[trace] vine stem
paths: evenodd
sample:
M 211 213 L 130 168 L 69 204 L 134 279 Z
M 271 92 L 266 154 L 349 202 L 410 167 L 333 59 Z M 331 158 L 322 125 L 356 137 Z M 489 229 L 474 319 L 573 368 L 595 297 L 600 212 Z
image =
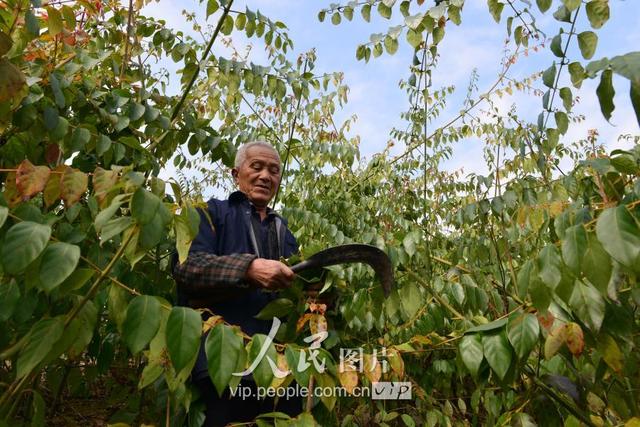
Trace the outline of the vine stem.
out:
M 107 266 L 96 279 L 87 293 L 69 315 L 64 325 L 65 329 L 66 329 L 82 308 L 96 293 L 103 279 L 108 275 L 115 264 L 121 257 L 123 255 L 126 248 L 135 233 L 131 233 L 121 245 Z
M 285 157 L 283 163 L 281 175 L 280 180 L 281 184 L 285 176 L 288 163 L 290 155 L 292 141 L 295 128 L 299 114 L 299 110 L 302 98 L 302 89 L 301 89 L 297 99 L 297 103 L 294 112 L 294 116 L 292 124 L 290 130 L 287 144 Z M 276 191 L 273 201 L 273 208 L 276 205 L 280 191 L 281 185 L 279 185 Z M 307 72 L 308 61 L 309 61 L 307 56 L 303 67 L 303 75 Z
M 465 319 L 465 316 L 459 312 L 451 305 L 439 295 L 431 289 L 430 285 L 423 280 L 419 275 L 414 272 L 410 270 L 406 270 L 409 275 L 415 280 L 423 286 L 432 296 L 435 299 L 443 306 L 452 313 L 452 314 L 461 319 Z
M 119 82 L 121 85 L 124 76 L 124 72 L 128 61 L 130 40 L 132 29 L 133 2 L 133 0 L 129 0 L 128 14 L 127 23 L 126 36 L 124 50 L 124 55 L 122 63 L 120 70 Z
M 567 40 L 563 52 L 563 56 L 554 82 L 553 89 L 547 111 L 547 116 L 543 124 L 543 129 L 545 129 L 548 121 L 551 114 L 551 110 L 557 90 L 557 88 L 562 70 L 565 64 L 565 60 L 571 38 L 574 34 L 574 30 L 578 15 L 581 7 L 581 2 L 577 7 L 572 23 L 571 28 L 568 34 Z

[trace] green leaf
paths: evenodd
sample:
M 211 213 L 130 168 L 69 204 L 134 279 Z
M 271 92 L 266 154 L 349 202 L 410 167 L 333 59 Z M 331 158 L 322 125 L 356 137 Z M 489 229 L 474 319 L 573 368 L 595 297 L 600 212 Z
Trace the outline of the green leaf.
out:
M 581 84 L 585 77 L 585 72 L 583 66 L 578 62 L 573 62 L 568 65 L 568 68 L 573 86 L 580 89 Z
M 141 248 L 147 250 L 156 246 L 162 239 L 165 235 L 165 226 L 171 222 L 171 215 L 167 207 L 162 202 L 151 222 L 142 225 L 140 232 L 140 238 L 139 243 Z
M 600 106 L 601 112 L 608 122 L 615 107 L 613 100 L 615 93 L 612 82 L 612 69 L 607 69 L 602 72 L 600 82 L 596 90 Z
M 62 283 L 58 289 L 58 291 L 62 294 L 68 293 L 81 288 L 88 280 L 92 278 L 95 272 L 91 269 L 85 268 L 78 268 Z
M 636 271 L 640 271 L 640 229 L 633 217 L 624 205 L 621 205 L 616 207 L 607 209 L 600 215 L 597 221 L 596 229 L 597 237 L 606 251 L 617 261 L 623 265 Z
M 635 159 L 630 155 L 626 154 L 622 154 L 610 158 L 610 162 L 613 167 L 618 171 L 622 173 L 632 175 L 636 174 L 639 170 L 638 165 Z
M 46 9 L 48 17 L 47 21 L 48 23 L 49 34 L 52 38 L 63 30 L 63 25 L 62 16 L 58 10 L 54 7 L 47 7 Z
M 583 57 L 586 59 L 590 59 L 594 54 L 597 46 L 598 38 L 594 32 L 590 31 L 584 31 L 578 35 L 578 44 Z
M 561 44 L 562 42 L 561 34 L 559 34 L 553 37 L 550 47 L 550 48 L 553 54 L 558 57 L 563 57 L 564 55 Z
M 531 277 L 528 290 L 530 296 L 534 307 L 541 311 L 546 311 L 551 301 L 551 298 L 553 293 L 538 276 L 534 277 Z
M 417 312 L 423 304 L 422 297 L 418 288 L 414 282 L 405 284 L 402 288 L 399 289 L 399 293 L 401 301 L 401 305 L 405 315 L 405 318 L 408 319 L 412 318 Z
M 9 209 L 8 208 L 4 206 L 0 206 L 0 228 L 3 226 L 8 216 Z
M 112 144 L 112 143 L 111 139 L 107 136 L 102 134 L 99 135 L 96 145 L 96 155 L 101 156 L 108 151 Z
M 295 307 L 294 303 L 290 299 L 284 298 L 279 298 L 272 301 L 268 304 L 254 317 L 261 320 L 271 320 L 275 317 L 281 317 L 285 316 L 291 312 Z
M 488 0 L 488 4 L 489 10 L 494 20 L 498 23 L 500 22 L 501 14 L 504 7 L 504 4 L 500 2 L 497 0 Z
M 559 94 L 563 102 L 563 106 L 567 112 L 570 112 L 572 108 L 573 102 L 572 93 L 570 88 L 568 87 L 564 87 L 560 89 Z
M 640 52 L 631 52 L 624 55 L 620 55 L 612 58 L 609 62 L 609 64 L 614 72 L 628 79 L 637 85 L 640 85 Z
M 64 321 L 62 317 L 51 318 L 43 319 L 34 324 L 29 333 L 25 346 L 20 353 L 17 362 L 17 372 L 16 377 L 21 378 L 29 374 L 46 357 L 50 350 L 62 335 L 64 328 Z
M 51 235 L 51 227 L 28 221 L 25 221 L 14 225 L 9 229 L 5 236 L 1 251 L 2 259 L 2 263 L 5 273 L 13 275 L 20 273 L 39 256 L 44 249 Z
M 129 107 L 129 120 L 134 121 L 138 120 L 144 116 L 146 110 L 144 105 L 141 104 L 136 102 L 132 102 Z
M 76 22 L 75 14 L 72 8 L 66 5 L 64 5 L 61 10 L 63 15 L 66 26 L 69 30 L 75 30 Z
M 550 88 L 553 88 L 554 86 L 556 75 L 557 72 L 555 63 L 546 70 L 544 72 L 542 77 L 544 85 Z
M 554 113 L 557 128 L 559 133 L 564 135 L 567 132 L 569 124 L 567 115 L 564 112 L 558 111 Z
M 216 0 L 208 0 L 207 2 L 206 15 L 207 18 L 218 10 L 219 6 L 218 1 Z
M 20 298 L 20 289 L 14 280 L 12 280 L 8 283 L 2 283 L 0 286 L 0 322 L 4 322 L 9 319 L 13 315 L 14 311 L 17 307 L 17 304 Z
M 73 319 L 68 329 L 75 329 L 74 338 L 70 346 L 67 351 L 68 356 L 71 358 L 76 358 L 81 355 L 92 340 L 95 327 L 98 317 L 98 311 L 94 303 L 88 300 L 79 312 L 75 319 Z
M 610 14 L 608 0 L 590 0 L 586 6 L 586 10 L 587 16 L 591 25 L 594 29 L 598 29 L 602 27 L 609 19 Z
M 33 395 L 32 408 L 31 422 L 30 427 L 41 427 L 45 425 L 46 404 L 40 393 L 34 390 L 32 391 Z
M 585 229 L 582 223 L 568 228 L 565 232 L 565 236 L 562 242 L 562 254 L 564 262 L 575 275 L 578 276 L 582 270 L 582 263 L 587 247 L 587 238 Z
M 391 55 L 393 55 L 398 49 L 399 44 L 397 40 L 397 39 L 391 37 L 387 35 L 384 40 L 384 45 L 387 52 Z
M 126 317 L 123 326 L 123 337 L 132 354 L 137 354 L 148 344 L 155 335 L 160 325 L 161 305 L 155 297 L 145 295 L 141 295 L 134 298 L 129 304 L 127 308 Z
M 388 19 L 391 17 L 392 11 L 391 7 L 390 7 L 386 5 L 382 1 L 378 3 L 378 7 L 377 10 L 378 12 L 383 18 Z
M 609 255 L 596 237 L 595 233 L 591 233 L 587 235 L 588 246 L 585 251 L 582 265 L 583 272 L 588 281 L 597 287 L 603 295 L 607 294 L 608 285 L 612 271 L 612 263 Z
M 551 289 L 555 289 L 560 282 L 561 278 L 561 262 L 560 255 L 554 244 L 548 244 L 539 253 L 537 260 L 539 272 L 539 276 L 544 283 Z
M 560 6 L 553 15 L 554 19 L 558 20 L 557 21 L 569 23 L 571 22 L 571 12 L 564 6 Z
M 302 386 L 307 387 L 309 384 L 311 369 L 298 369 L 298 366 L 300 366 L 300 360 L 303 356 L 308 361 L 308 355 L 306 354 L 306 350 L 295 345 L 287 344 L 285 350 L 285 356 L 289 367 L 293 374 L 294 378 L 298 384 Z
M 209 375 L 219 395 L 221 395 L 233 377 L 233 373 L 237 372 L 238 362 L 245 351 L 243 345 L 243 340 L 241 336 L 237 335 L 233 328 L 224 324 L 217 324 L 210 332 L 205 343 L 205 349 L 207 357 L 207 364 Z
M 504 379 L 510 367 L 512 359 L 512 352 L 508 341 L 504 333 L 499 333 L 482 336 L 483 353 L 493 371 L 497 374 L 500 379 Z
M 363 18 L 366 22 L 370 22 L 371 4 L 364 4 L 361 10 L 361 14 Z
M 55 141 L 60 140 L 66 136 L 68 132 L 69 124 L 66 118 L 59 117 L 57 125 L 49 134 L 51 140 Z
M 463 337 L 460 343 L 459 349 L 460 355 L 464 364 L 473 376 L 477 376 L 480 367 L 483 359 L 483 347 L 481 338 L 479 334 L 468 334 Z
M 584 283 L 580 281 L 576 281 L 569 303 L 570 306 L 580 319 L 588 325 L 595 333 L 599 330 L 603 320 L 605 311 L 605 303 L 603 298 L 596 288 L 591 285 Z
M 83 150 L 85 146 L 91 139 L 91 134 L 89 130 L 85 128 L 80 127 L 76 127 L 73 132 L 71 140 L 71 152 L 79 151 Z
M 153 220 L 161 206 L 162 202 L 158 196 L 140 187 L 133 195 L 130 206 L 132 216 L 134 217 L 139 224 L 148 224 Z
M 40 264 L 39 283 L 39 287 L 46 292 L 50 292 L 58 286 L 73 273 L 76 267 L 80 258 L 80 249 L 78 246 L 62 242 L 56 242 L 51 244 L 44 250 Z
M 124 323 L 127 315 L 128 301 L 128 293 L 123 289 L 114 283 L 109 286 L 107 302 L 107 306 L 109 317 L 115 324 L 118 331 L 122 334 Z
M 25 26 L 29 33 L 34 36 L 39 36 L 40 32 L 40 24 L 38 19 L 30 8 L 25 15 Z
M 577 9 L 581 2 L 581 0 L 562 0 L 565 6 L 569 11 L 573 11 L 576 9 Z
M 457 25 L 461 25 L 461 8 L 457 6 L 451 5 L 448 9 L 448 16 L 451 21 L 452 22 Z
M 536 3 L 538 7 L 542 13 L 546 12 L 551 6 L 552 4 L 552 0 L 536 0 Z
M 465 331 L 465 334 L 479 332 L 484 332 L 491 331 L 503 328 L 507 323 L 507 318 L 495 320 L 488 323 L 478 325 L 474 327 L 470 328 Z
M 189 364 L 196 355 L 199 349 L 202 326 L 202 321 L 199 313 L 191 308 L 185 307 L 173 307 L 169 316 L 166 327 L 166 342 L 170 358 L 175 369 L 178 373 Z
M 403 246 L 408 256 L 411 257 L 416 253 L 416 236 L 412 233 L 408 233 L 403 240 Z
M 441 41 L 443 40 L 445 33 L 444 27 L 436 27 L 433 31 L 432 36 L 433 34 L 433 44 L 437 44 Z
M 253 365 L 260 357 L 259 361 L 253 372 L 253 377 L 258 387 L 268 387 L 271 383 L 274 377 L 273 371 L 269 362 L 269 359 L 274 365 L 277 360 L 277 353 L 272 341 L 268 336 L 261 334 L 255 334 L 252 338 L 248 355 L 249 355 L 249 363 Z M 266 346 L 266 353 L 262 351 L 263 346 Z
M 526 359 L 537 343 L 540 330 L 538 321 L 535 315 L 527 313 L 524 313 L 514 318 L 510 318 L 507 327 L 507 333 L 509 341 L 513 347 L 519 359 L 523 361 Z
M 635 83 L 631 81 L 630 88 L 630 97 L 635 113 L 638 124 L 640 127 L 640 84 Z
M 66 105 L 66 100 L 60 84 L 60 80 L 58 78 L 56 73 L 52 73 L 50 76 L 50 83 L 56 105 L 60 108 L 64 108 Z

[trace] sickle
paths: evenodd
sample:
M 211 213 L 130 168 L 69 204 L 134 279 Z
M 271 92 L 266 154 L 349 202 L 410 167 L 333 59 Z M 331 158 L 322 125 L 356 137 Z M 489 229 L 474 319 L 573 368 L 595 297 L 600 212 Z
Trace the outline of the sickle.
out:
M 380 280 L 385 297 L 388 297 L 394 284 L 393 272 L 390 260 L 387 254 L 378 248 L 374 246 L 362 244 L 348 244 L 325 249 L 315 254 L 306 260 L 292 266 L 291 268 L 293 272 L 298 273 L 307 269 L 318 268 L 339 264 L 348 263 L 365 263 L 372 267 Z

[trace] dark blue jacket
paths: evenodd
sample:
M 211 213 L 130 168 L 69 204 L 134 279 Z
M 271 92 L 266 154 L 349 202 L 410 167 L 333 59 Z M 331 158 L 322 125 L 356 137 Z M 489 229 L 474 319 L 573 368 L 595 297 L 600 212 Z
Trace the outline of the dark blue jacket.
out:
M 269 208 L 265 221 L 256 221 L 262 225 L 256 228 L 252 226 L 252 216 L 259 218 L 258 214 L 244 193 L 237 191 L 230 195 L 228 200 L 212 199 L 208 201 L 208 212 L 211 223 L 204 213 L 200 212 L 201 219 L 199 231 L 190 248 L 190 256 L 203 252 L 219 256 L 237 254 L 254 254 L 264 258 L 269 257 L 260 253 L 261 243 L 266 241 L 266 234 L 270 223 L 274 221 L 277 237 L 279 254 L 270 258 L 277 259 L 281 256 L 286 258 L 299 251 L 295 238 L 288 228 L 286 220 Z M 277 297 L 277 293 L 255 288 L 238 288 L 236 297 L 232 295 L 235 291 L 231 290 L 232 297 L 221 301 L 212 301 L 206 305 L 214 314 L 222 316 L 228 323 L 240 326 L 243 331 L 250 335 L 257 333 L 268 334 L 272 322 L 260 320 L 254 318 L 268 303 Z M 194 376 L 199 377 L 206 373 L 206 361 L 203 348 L 194 369 Z M 187 306 L 192 299 L 206 296 L 187 294 L 178 285 L 178 304 Z M 211 277 L 212 286 L 215 286 L 215 277 Z

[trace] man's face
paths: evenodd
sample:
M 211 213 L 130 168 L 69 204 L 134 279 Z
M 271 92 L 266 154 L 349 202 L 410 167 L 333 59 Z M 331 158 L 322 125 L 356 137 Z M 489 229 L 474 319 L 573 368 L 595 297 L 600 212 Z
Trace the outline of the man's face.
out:
M 279 184 L 281 175 L 280 164 L 279 159 L 275 152 L 265 147 L 257 146 L 252 146 L 246 152 L 246 159 L 240 167 L 232 169 L 232 173 L 236 181 L 239 190 L 243 192 L 256 207 L 265 207 L 274 196 Z

